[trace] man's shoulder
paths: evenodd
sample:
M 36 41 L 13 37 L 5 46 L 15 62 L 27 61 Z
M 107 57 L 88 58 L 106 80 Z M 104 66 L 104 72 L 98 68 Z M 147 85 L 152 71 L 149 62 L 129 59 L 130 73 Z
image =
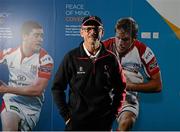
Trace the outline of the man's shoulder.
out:
M 111 50 L 109 49 L 105 49 L 107 53 L 111 56 L 116 57 L 115 53 Z
M 51 57 L 51 55 L 43 48 L 41 48 L 39 54 L 40 54 L 40 58 L 46 55 L 47 55 Z
M 115 54 L 112 50 L 108 49 L 103 45 L 102 44 L 102 49 L 100 49 L 104 51 L 102 52 L 101 53 L 101 57 L 104 56 L 105 57 L 109 57 L 114 60 L 115 59 L 116 61 L 117 58 Z
M 142 42 L 138 40 L 135 40 L 134 42 L 134 46 L 138 51 L 141 57 L 144 53 L 145 53 L 147 49 L 150 49 L 147 45 Z
M 80 46 L 78 47 L 76 47 L 70 50 L 68 53 L 71 54 L 75 53 L 80 51 Z
M 74 55 L 72 56 L 76 55 L 79 55 L 80 53 L 83 49 L 82 45 L 81 45 L 78 47 L 73 48 L 66 53 L 66 55 L 71 55 L 69 56 Z
M 43 48 L 40 49 L 40 54 L 48 54 L 48 52 Z
M 67 61 L 72 59 L 76 56 L 79 56 L 80 54 L 80 47 L 75 47 L 77 48 L 74 48 L 70 50 L 66 53 L 65 52 L 64 59 L 65 60 Z
M 115 37 L 111 37 L 102 41 L 103 45 L 107 48 L 111 47 L 115 42 Z
M 45 49 L 41 48 L 39 55 L 41 56 L 39 56 L 40 58 L 39 59 L 43 62 L 48 61 L 49 63 L 53 63 L 53 59 L 52 58 Z
M 135 40 L 134 43 L 135 47 L 139 49 L 139 50 L 146 49 L 148 46 L 144 43 L 138 40 Z
M 104 43 L 110 42 L 108 43 L 113 42 L 115 42 L 115 37 L 112 37 L 108 38 L 102 41 Z
M 19 47 L 15 47 L 17 48 L 11 48 L 3 49 L 3 51 L 2 51 L 4 55 L 9 55 L 13 53 L 15 53 L 15 51 L 19 51 L 17 50 L 21 48 Z
M 135 44 L 134 42 L 136 49 L 137 47 L 140 57 L 145 61 L 146 65 L 148 63 L 155 58 L 155 56 L 152 50 L 147 46 L 143 43 L 137 40 L 136 42 L 135 40 Z

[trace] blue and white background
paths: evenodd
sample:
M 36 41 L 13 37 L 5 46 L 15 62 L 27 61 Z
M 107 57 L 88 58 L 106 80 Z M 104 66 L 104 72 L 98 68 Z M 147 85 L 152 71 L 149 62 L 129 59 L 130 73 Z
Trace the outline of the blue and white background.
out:
M 160 131 L 169 130 L 167 131 L 175 130 L 180 131 L 179 119 L 180 119 L 180 77 L 179 78 L 180 70 L 180 34 L 180 1 L 178 0 L 113 0 L 109 1 L 103 0 L 30 0 L 0 0 L 0 49 L 17 46 L 21 43 L 20 32 L 20 28 L 23 22 L 29 20 L 35 20 L 42 24 L 45 33 L 43 46 L 53 58 L 55 63 L 53 74 L 45 93 L 45 101 L 40 118 L 35 130 L 47 131 L 56 130 L 64 130 L 64 122 L 62 118 L 58 113 L 57 109 L 52 99 L 51 92 L 52 81 L 60 63 L 64 55 L 73 48 L 79 46 L 80 41 L 82 40 L 79 34 L 80 23 L 83 17 L 87 15 L 96 15 L 100 17 L 104 24 L 105 34 L 103 40 L 114 35 L 114 27 L 116 22 L 119 18 L 131 16 L 136 20 L 139 26 L 139 30 L 138 39 L 148 45 L 154 52 L 157 58 L 161 71 L 163 84 L 162 93 L 140 93 L 140 113 L 133 130 L 142 131 Z M 0 79 L 7 81 L 8 77 L 5 71 L 5 67 L 1 66 L 0 71 Z

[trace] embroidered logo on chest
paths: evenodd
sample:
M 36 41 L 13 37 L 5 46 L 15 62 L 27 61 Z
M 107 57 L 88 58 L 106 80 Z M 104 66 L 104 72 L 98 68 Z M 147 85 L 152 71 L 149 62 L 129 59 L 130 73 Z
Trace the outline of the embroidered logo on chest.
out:
M 81 65 L 80 67 L 79 65 L 79 68 L 77 72 L 77 74 L 85 74 L 86 73 Z
M 37 72 L 37 68 L 38 70 L 37 65 L 31 65 L 30 70 L 31 73 L 36 74 Z

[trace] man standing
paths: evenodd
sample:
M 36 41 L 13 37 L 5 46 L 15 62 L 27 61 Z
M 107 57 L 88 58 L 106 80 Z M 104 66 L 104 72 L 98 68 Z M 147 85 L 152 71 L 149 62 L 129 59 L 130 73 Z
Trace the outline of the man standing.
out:
M 155 56 L 150 48 L 145 45 L 141 42 L 137 40 L 138 26 L 133 18 L 127 17 L 129 18 L 123 18 L 118 20 L 115 29 L 116 34 L 115 37 L 108 39 L 104 41 L 104 46 L 108 49 L 115 53 L 121 64 L 123 68 L 123 70 L 127 79 L 127 86 L 126 91 L 127 89 L 126 101 L 124 102 L 118 119 L 119 123 L 119 127 L 118 129 L 122 131 L 127 131 L 131 129 L 133 125 L 134 124 L 139 112 L 139 107 L 138 96 L 137 92 L 142 92 L 146 93 L 159 92 L 161 91 L 162 84 L 161 79 L 160 69 L 157 63 Z M 140 71 L 142 71 L 143 69 L 148 78 L 148 82 L 143 82 L 143 77 Z
M 0 93 L 4 93 L 1 109 L 1 118 L 3 131 L 19 131 L 17 130 L 28 131 L 33 130 L 37 123 L 39 119 L 40 114 L 44 99 L 44 92 L 50 78 L 53 65 L 53 60 L 43 48 L 41 48 L 43 40 L 43 30 L 41 26 L 37 22 L 31 21 L 26 21 L 22 26 L 22 44 L 18 47 L 14 49 L 11 48 L 0 51 L 0 62 L 6 64 L 8 68 L 9 72 L 9 81 L 7 85 L 1 82 L 0 87 Z
M 106 50 L 100 41 L 104 31 L 102 23 L 100 18 L 96 16 L 88 16 L 83 19 L 80 31 L 80 35 L 84 40 L 79 47 L 72 50 L 66 54 L 61 64 L 60 65 L 55 77 L 54 82 L 52 89 L 53 96 L 62 117 L 64 118 L 66 126 L 66 130 L 89 130 L 102 130 L 106 131 L 111 130 L 113 121 L 115 119 L 124 97 L 124 92 L 126 84 L 122 71 L 121 67 L 116 58 L 112 53 Z M 66 91 L 68 83 L 70 88 L 69 95 L 69 99 L 66 103 L 66 96 L 65 92 Z

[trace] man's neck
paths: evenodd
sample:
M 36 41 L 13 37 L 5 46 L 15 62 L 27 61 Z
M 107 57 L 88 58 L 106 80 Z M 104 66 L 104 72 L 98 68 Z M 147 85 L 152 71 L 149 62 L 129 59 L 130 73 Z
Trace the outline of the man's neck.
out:
M 84 43 L 85 48 L 90 52 L 88 53 L 92 53 L 90 54 L 95 55 L 99 49 L 100 47 L 100 42 L 98 41 L 95 42 L 90 44 L 91 43 Z
M 127 53 L 131 51 L 135 41 L 134 39 L 133 41 L 127 50 L 121 53 L 119 53 L 117 52 L 120 58 L 124 57 Z M 115 46 L 115 48 L 116 48 L 116 47 Z M 117 50 L 116 49 L 116 51 L 117 51 Z
M 24 42 L 22 45 L 22 52 L 24 57 L 27 57 L 32 55 L 33 54 L 29 47 L 27 47 L 27 46 Z

